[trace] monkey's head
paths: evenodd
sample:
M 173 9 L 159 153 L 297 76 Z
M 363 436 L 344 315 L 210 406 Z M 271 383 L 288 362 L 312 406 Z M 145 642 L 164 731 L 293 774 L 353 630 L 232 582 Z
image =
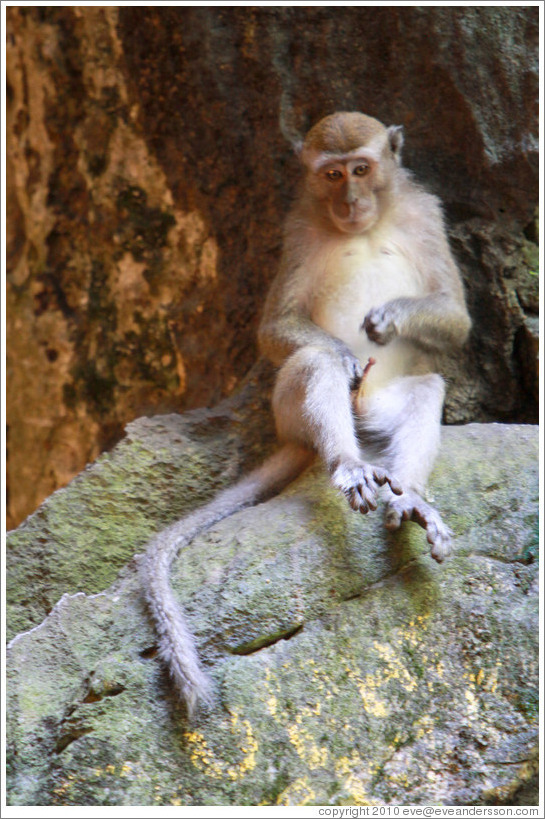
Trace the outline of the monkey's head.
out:
M 336 230 L 347 233 L 357 234 L 366 232 L 377 222 L 387 199 L 394 187 L 400 161 L 400 153 L 403 141 L 401 126 L 386 127 L 376 119 L 357 112 L 339 112 L 321 119 L 308 133 L 300 151 L 300 158 L 306 170 L 306 190 Z

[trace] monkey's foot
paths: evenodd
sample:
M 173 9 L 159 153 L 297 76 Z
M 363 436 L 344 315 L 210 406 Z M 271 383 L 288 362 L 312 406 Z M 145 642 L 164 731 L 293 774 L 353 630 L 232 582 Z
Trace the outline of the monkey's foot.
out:
M 450 554 L 452 545 L 451 530 L 446 526 L 437 510 L 428 504 L 416 492 L 406 492 L 400 497 L 389 499 L 385 515 L 385 528 L 391 531 L 398 529 L 404 520 L 411 520 L 417 523 L 426 530 L 427 539 L 431 547 L 431 555 L 439 564 Z
M 340 463 L 332 474 L 332 482 L 335 487 L 343 492 L 352 508 L 364 514 L 377 508 L 377 487 L 389 484 L 391 490 L 396 494 L 401 494 L 402 488 L 398 482 L 381 468 L 361 461 L 350 460 Z

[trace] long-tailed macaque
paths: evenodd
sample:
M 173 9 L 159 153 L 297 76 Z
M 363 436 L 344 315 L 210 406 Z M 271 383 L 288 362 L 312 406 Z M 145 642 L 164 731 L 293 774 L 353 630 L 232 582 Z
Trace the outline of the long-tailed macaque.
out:
M 450 253 L 438 200 L 418 186 L 400 163 L 402 132 L 361 113 L 336 113 L 317 122 L 298 150 L 304 171 L 300 195 L 287 219 L 281 265 L 266 302 L 259 332 L 260 349 L 279 368 L 272 404 L 281 448 L 245 479 L 218 494 L 216 499 L 156 536 L 141 562 L 142 583 L 160 638 L 160 652 L 191 715 L 198 703 L 210 699 L 210 686 L 169 584 L 169 567 L 178 550 L 200 532 L 233 512 L 279 492 L 318 455 L 331 477 L 331 483 L 345 495 L 351 507 L 364 514 L 377 508 L 378 487 L 386 494 L 385 527 L 395 531 L 404 520 L 414 520 L 426 530 L 432 557 L 440 563 L 451 550 L 451 534 L 438 512 L 421 497 L 438 448 L 444 389 L 443 379 L 436 372 L 436 355 L 456 354 L 468 335 L 470 324 L 459 273 Z

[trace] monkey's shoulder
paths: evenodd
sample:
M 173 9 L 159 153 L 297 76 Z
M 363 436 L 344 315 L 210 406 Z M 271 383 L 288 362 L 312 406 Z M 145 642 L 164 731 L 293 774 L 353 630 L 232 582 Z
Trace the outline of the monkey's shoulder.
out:
M 426 226 L 432 229 L 443 229 L 443 206 L 441 200 L 409 176 L 404 179 L 394 200 L 394 204 L 389 214 L 391 225 L 404 232 L 410 232 L 414 239 L 414 229 L 418 230 Z

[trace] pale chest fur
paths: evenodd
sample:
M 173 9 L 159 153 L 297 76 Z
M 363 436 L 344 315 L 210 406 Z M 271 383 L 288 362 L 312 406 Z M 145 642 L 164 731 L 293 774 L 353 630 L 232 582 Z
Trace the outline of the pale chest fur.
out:
M 313 321 L 320 327 L 346 343 L 364 365 L 371 355 L 378 361 L 369 376 L 369 389 L 380 386 L 398 375 L 408 374 L 413 371 L 415 364 L 413 346 L 399 339 L 383 347 L 371 342 L 360 328 L 369 310 L 397 298 L 422 295 L 421 277 L 411 260 L 403 251 L 402 236 L 382 242 L 379 235 L 371 236 L 348 236 L 343 241 L 327 242 L 305 264 L 305 302 Z

